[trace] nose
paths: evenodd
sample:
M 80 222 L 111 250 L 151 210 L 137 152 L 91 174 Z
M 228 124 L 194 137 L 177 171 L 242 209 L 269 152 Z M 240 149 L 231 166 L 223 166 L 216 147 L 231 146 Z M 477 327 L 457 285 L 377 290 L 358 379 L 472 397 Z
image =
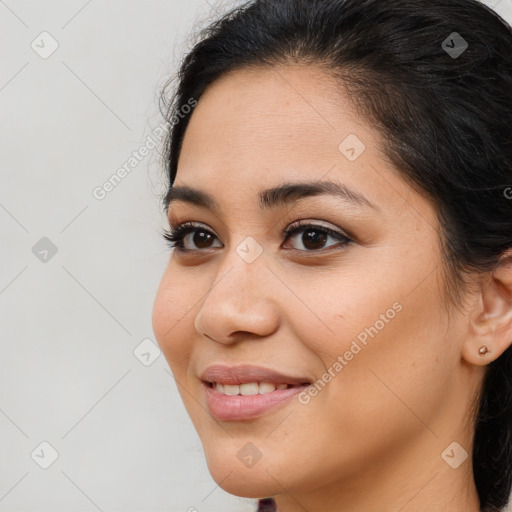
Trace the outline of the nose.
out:
M 225 344 L 232 344 L 243 339 L 256 336 L 262 337 L 270 335 L 277 330 L 279 323 L 278 305 L 275 301 L 277 295 L 271 290 L 277 280 L 267 266 L 265 259 L 262 255 L 250 263 L 246 262 L 233 249 L 233 254 L 225 260 L 214 275 L 214 279 L 210 288 L 195 317 L 194 325 L 197 332 L 217 342 Z

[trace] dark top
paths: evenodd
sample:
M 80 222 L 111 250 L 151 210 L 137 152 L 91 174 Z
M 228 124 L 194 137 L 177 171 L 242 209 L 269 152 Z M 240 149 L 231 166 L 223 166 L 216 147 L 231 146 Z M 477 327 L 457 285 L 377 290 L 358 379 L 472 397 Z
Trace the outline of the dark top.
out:
M 263 498 L 265 499 L 260 499 L 258 502 L 258 507 L 257 512 L 276 512 L 276 505 L 273 499 L 271 498 Z
M 260 499 L 258 502 L 258 507 L 257 512 L 276 512 L 276 506 L 275 501 L 271 498 L 263 498 L 265 499 Z M 488 512 L 489 509 L 486 509 L 481 512 Z

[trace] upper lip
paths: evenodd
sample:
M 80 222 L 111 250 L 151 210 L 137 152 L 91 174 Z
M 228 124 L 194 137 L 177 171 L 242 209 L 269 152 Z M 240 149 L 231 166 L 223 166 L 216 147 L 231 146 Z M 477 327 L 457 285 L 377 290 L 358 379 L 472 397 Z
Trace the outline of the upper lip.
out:
M 289 384 L 294 385 L 309 384 L 308 378 L 298 377 L 282 374 L 270 369 L 263 367 L 251 365 L 241 365 L 231 366 L 218 364 L 214 364 L 206 368 L 201 374 L 200 379 L 207 382 L 216 382 L 231 385 L 255 382 L 265 382 L 279 384 Z

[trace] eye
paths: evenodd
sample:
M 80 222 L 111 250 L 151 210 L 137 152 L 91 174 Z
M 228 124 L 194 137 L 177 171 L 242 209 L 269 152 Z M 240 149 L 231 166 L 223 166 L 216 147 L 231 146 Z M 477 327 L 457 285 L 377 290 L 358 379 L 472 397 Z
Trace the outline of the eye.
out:
M 341 248 L 353 242 L 353 240 L 340 231 L 335 230 L 318 224 L 306 223 L 301 223 L 300 221 L 293 224 L 283 231 L 287 235 L 285 241 L 295 237 L 302 232 L 302 236 L 299 238 L 300 244 L 306 249 L 310 249 L 305 252 L 313 252 L 322 249 L 329 237 L 338 241 Z M 326 247 L 330 247 L 337 244 L 332 244 Z M 299 250 L 304 252 L 303 248 Z
M 303 232 L 300 242 L 303 248 L 295 249 L 303 252 L 314 252 L 322 249 L 329 238 L 336 240 L 341 248 L 353 242 L 353 240 L 340 231 L 335 230 L 321 225 L 309 223 L 302 223 L 298 221 L 282 231 L 285 236 L 285 242 Z M 214 248 L 211 244 L 217 237 L 208 230 L 197 225 L 191 222 L 187 222 L 163 231 L 163 237 L 168 243 L 170 249 L 176 248 L 179 252 L 187 253 Z M 196 245 L 197 249 L 187 247 L 185 243 L 189 241 Z M 337 244 L 332 244 L 327 247 L 330 247 Z
M 194 244 L 201 249 L 211 249 L 210 243 L 215 237 L 211 232 L 191 222 L 187 222 L 179 225 L 177 227 L 164 230 L 163 237 L 168 243 L 170 249 L 176 249 L 181 252 L 193 252 L 196 250 L 185 247 L 185 242 L 191 239 Z

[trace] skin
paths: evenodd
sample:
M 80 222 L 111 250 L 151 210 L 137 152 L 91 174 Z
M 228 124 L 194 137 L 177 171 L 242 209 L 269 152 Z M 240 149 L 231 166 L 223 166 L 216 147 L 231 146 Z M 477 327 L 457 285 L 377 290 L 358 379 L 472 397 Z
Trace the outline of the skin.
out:
M 153 309 L 153 331 L 177 382 L 182 399 L 200 437 L 212 477 L 227 493 L 254 498 L 274 496 L 279 512 L 451 511 L 479 512 L 479 503 L 472 472 L 471 455 L 472 440 L 471 409 L 489 361 L 499 356 L 511 342 L 512 269 L 508 259 L 492 275 L 472 276 L 462 304 L 452 308 L 446 296 L 435 206 L 405 183 L 385 158 L 378 133 L 359 118 L 337 84 L 320 69 L 298 65 L 241 70 L 225 75 L 207 89 L 194 111 L 184 139 L 175 185 L 188 185 L 209 192 L 221 206 L 218 213 L 180 201 L 169 208 L 170 224 L 194 221 L 213 235 L 209 245 L 197 246 L 191 234 L 185 243 L 197 252 L 183 254 L 174 248 L 159 287 Z M 294 399 L 251 421 L 217 421 L 209 414 L 199 373 L 212 363 L 257 364 L 316 382 L 359 335 L 397 303 L 402 307 L 362 348 L 307 405 Z M 364 195 L 376 208 L 362 207 L 332 196 L 314 196 L 265 212 L 258 209 L 258 191 L 283 183 L 320 178 L 341 183 Z M 299 232 L 286 240 L 281 230 L 300 219 L 354 235 L 356 241 L 343 247 L 331 236 L 315 252 Z M 355 134 L 367 147 L 355 161 L 349 161 L 337 148 L 348 134 Z M 249 264 L 235 250 L 250 235 L 264 251 Z M 241 463 L 236 454 L 249 441 L 261 451 L 261 459 L 250 468 Z M 465 449 L 470 456 L 455 469 L 440 456 L 453 441 L 461 445 L 452 452 L 457 458 Z M 485 343 L 491 352 L 483 357 L 477 351 Z

